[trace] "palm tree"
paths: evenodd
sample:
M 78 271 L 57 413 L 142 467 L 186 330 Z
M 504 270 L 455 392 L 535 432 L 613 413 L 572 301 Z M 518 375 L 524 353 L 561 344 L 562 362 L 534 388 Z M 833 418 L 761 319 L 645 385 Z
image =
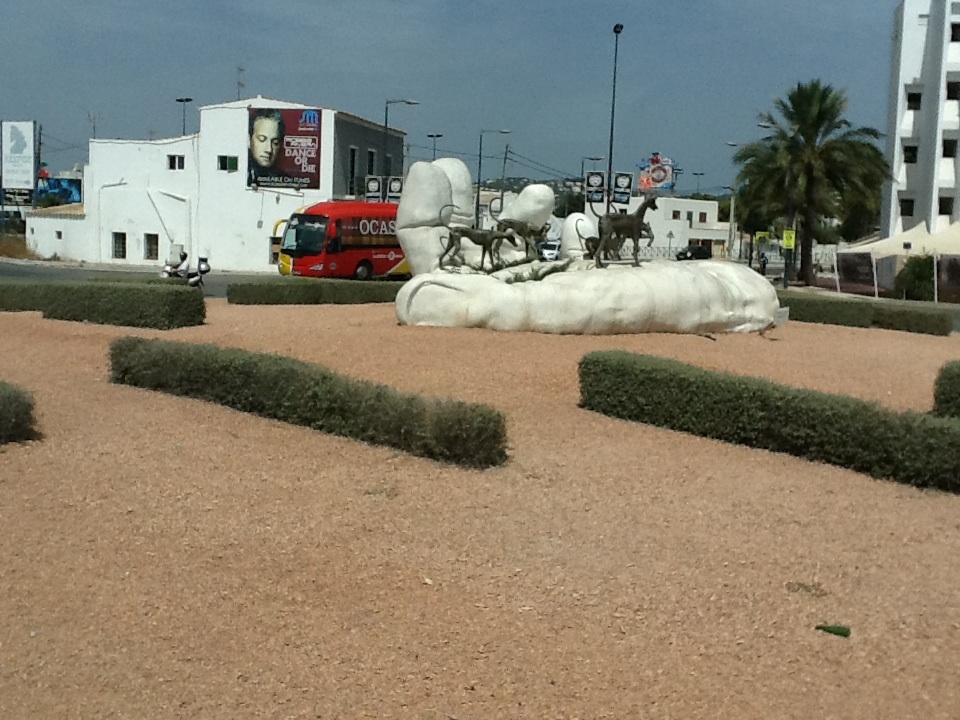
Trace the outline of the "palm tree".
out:
M 736 181 L 745 186 L 745 192 L 764 207 L 765 212 L 786 215 L 788 226 L 793 227 L 795 211 L 799 208 L 801 216 L 799 233 L 801 250 L 800 278 L 808 285 L 814 282 L 813 256 L 813 238 L 820 219 L 835 211 L 841 198 L 847 195 L 862 197 L 871 195 L 890 176 L 889 167 L 874 142 L 882 136 L 875 128 L 853 126 L 844 116 L 849 102 L 844 92 L 815 80 L 807 84 L 799 83 L 782 99 L 774 100 L 775 113 L 760 113 L 760 126 L 769 129 L 769 134 L 759 141 L 740 147 L 733 161 L 742 166 Z

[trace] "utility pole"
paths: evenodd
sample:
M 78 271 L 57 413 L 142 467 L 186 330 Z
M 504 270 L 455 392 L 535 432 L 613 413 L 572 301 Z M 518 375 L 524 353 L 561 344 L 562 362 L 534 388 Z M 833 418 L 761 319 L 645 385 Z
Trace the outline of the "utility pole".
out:
M 241 91 L 245 86 L 241 79 L 242 73 L 246 70 L 241 66 L 237 66 L 237 100 L 241 100 Z
M 98 118 L 98 114 L 94 112 L 88 112 L 88 119 L 92 125 L 92 136 L 95 140 L 97 136 L 96 127 Z
M 505 172 L 509 151 L 509 144 L 506 144 L 505 149 L 501 177 L 501 191 L 499 212 L 503 212 L 503 207 L 505 191 Z

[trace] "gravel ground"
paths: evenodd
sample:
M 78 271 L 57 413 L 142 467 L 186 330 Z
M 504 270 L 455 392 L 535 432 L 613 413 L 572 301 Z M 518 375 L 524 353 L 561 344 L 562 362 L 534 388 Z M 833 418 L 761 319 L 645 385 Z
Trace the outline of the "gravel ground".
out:
M 893 408 L 930 409 L 935 375 L 943 362 L 960 357 L 960 339 L 790 323 L 771 336 L 670 336 L 570 337 L 399 327 L 392 306 L 236 307 L 211 299 L 207 325 L 164 333 L 42 320 L 37 313 L 0 314 L 0 376 L 35 392 L 43 441 L 0 448 L 0 718 L 721 718 L 960 718 L 960 498 L 881 482 L 845 470 L 615 420 L 578 409 L 576 362 L 589 349 L 622 348 L 881 402 Z M 493 404 L 507 414 L 512 460 L 502 468 L 482 472 L 462 470 L 208 405 L 107 383 L 107 342 L 126 333 L 284 353 L 406 390 Z M 848 640 L 813 630 L 819 622 L 849 625 Z

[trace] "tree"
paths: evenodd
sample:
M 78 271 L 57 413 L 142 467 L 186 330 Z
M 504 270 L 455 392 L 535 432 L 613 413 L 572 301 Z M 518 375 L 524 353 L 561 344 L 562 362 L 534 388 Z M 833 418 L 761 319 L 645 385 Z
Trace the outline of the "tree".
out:
M 800 279 L 807 284 L 814 283 L 813 243 L 821 218 L 835 214 L 843 196 L 867 198 L 890 176 L 889 169 L 874 141 L 880 138 L 880 132 L 870 127 L 855 127 L 844 117 L 849 103 L 844 92 L 815 80 L 807 84 L 799 83 L 783 98 L 774 100 L 775 113 L 759 113 L 760 125 L 769 129 L 769 134 L 760 141 L 741 147 L 734 157 L 734 162 L 742 166 L 737 179 L 738 184 L 745 184 L 750 197 L 761 204 L 767 214 L 786 215 L 788 226 L 793 224 L 797 210 L 800 215 L 799 235 L 801 251 Z

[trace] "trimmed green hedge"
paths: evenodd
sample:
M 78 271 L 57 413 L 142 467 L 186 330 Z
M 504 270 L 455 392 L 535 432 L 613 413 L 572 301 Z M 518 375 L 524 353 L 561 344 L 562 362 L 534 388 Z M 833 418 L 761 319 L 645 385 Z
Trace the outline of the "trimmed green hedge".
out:
M 581 406 L 607 415 L 743 445 L 760 448 L 844 467 L 876 477 L 921 487 L 960 493 L 960 421 L 912 412 L 900 413 L 857 399 L 782 386 L 769 381 L 704 370 L 672 360 L 617 351 L 588 353 L 580 362 Z
M 361 281 L 340 279 L 286 278 L 254 282 L 229 284 L 227 290 L 228 303 L 242 304 L 349 304 L 394 302 L 399 289 L 404 285 L 404 281 Z
M 40 310 L 45 318 L 126 326 L 165 329 L 204 324 L 206 310 L 203 294 L 192 288 L 175 285 L 158 285 L 139 283 L 77 281 L 73 282 L 29 283 L 23 282 L 0 282 L 0 311 L 17 311 Z
M 937 335 L 950 335 L 954 327 L 954 310 L 947 308 L 935 308 L 923 306 L 915 306 L 889 301 L 873 301 L 854 299 L 841 299 L 821 294 L 813 294 L 777 291 L 781 305 L 790 307 L 790 320 L 815 323 L 860 327 L 874 327 L 918 333 Z
M 197 345 L 127 337 L 115 340 L 110 347 L 111 381 L 209 401 L 250 413 L 373 444 L 390 446 L 419 456 L 479 469 L 504 463 L 507 457 L 505 419 L 499 411 L 486 406 L 449 400 L 429 399 L 398 392 L 386 386 L 344 377 L 325 368 L 282 357 L 208 345 Z
M 955 361 L 945 364 L 939 373 L 935 385 L 935 395 L 934 412 L 938 415 L 960 419 L 960 361 Z
M 0 381 L 0 445 L 8 443 L 36 438 L 33 396 L 30 393 L 6 382 Z

